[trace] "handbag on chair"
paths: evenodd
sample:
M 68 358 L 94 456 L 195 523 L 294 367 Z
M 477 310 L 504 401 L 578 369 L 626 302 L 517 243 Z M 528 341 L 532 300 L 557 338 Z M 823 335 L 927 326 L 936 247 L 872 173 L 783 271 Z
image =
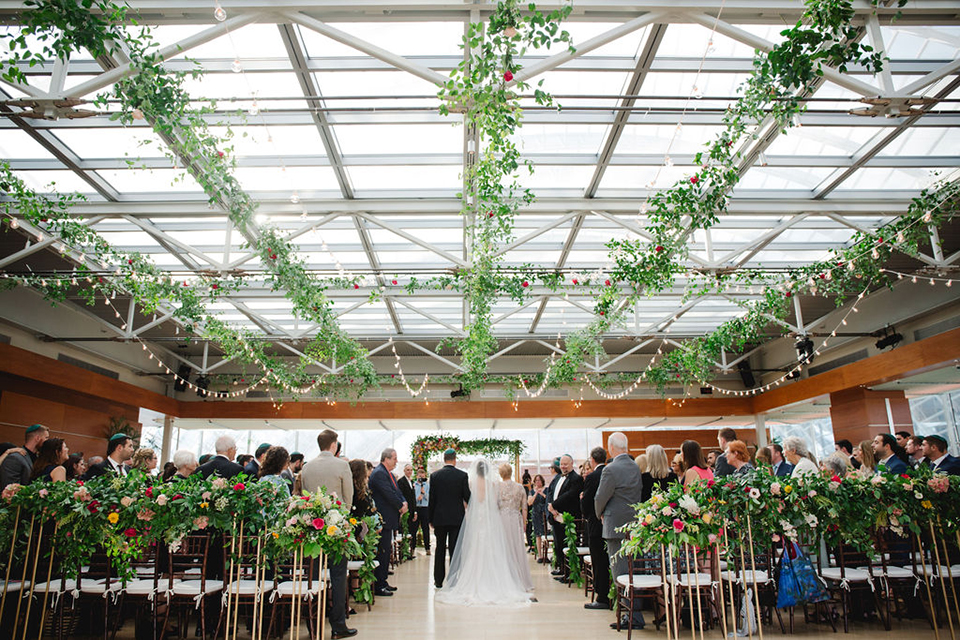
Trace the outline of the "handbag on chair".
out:
M 829 599 L 829 595 L 816 573 L 809 559 L 795 542 L 790 542 L 789 546 L 785 543 L 784 552 L 779 565 L 777 608 L 787 608 L 801 604 L 823 602 Z

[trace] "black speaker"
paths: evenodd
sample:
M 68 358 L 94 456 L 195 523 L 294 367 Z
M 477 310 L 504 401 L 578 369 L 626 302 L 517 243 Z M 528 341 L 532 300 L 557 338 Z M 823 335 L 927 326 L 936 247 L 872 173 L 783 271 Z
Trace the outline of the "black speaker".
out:
M 179 367 L 174 383 L 174 390 L 180 392 L 186 391 L 187 383 L 189 380 L 192 368 L 185 364 L 184 364 Z
M 752 388 L 756 387 L 756 381 L 747 358 L 736 364 L 743 383 L 746 388 Z

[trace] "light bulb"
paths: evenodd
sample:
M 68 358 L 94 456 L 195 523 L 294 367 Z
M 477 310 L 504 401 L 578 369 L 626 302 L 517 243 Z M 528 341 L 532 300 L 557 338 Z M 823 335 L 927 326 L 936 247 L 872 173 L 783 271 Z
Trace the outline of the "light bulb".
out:
M 670 156 L 666 155 L 664 161 L 664 166 L 667 167 L 672 167 L 674 164 Z
M 243 67 L 239 59 L 235 59 L 231 66 L 231 70 L 235 73 L 240 73 L 243 71 Z
M 291 194 L 290 199 L 291 203 L 296 204 L 300 203 L 300 197 L 297 191 L 295 191 Z
M 226 20 L 227 15 L 225 10 L 217 3 L 214 13 L 214 16 L 217 21 L 222 22 Z
M 694 99 L 698 99 L 698 100 L 703 98 L 703 93 L 701 89 L 697 86 L 695 85 L 692 89 L 692 94 L 691 94 Z
M 260 111 L 260 109 L 257 101 L 255 100 L 254 100 L 249 110 L 250 115 L 255 116 L 259 115 Z

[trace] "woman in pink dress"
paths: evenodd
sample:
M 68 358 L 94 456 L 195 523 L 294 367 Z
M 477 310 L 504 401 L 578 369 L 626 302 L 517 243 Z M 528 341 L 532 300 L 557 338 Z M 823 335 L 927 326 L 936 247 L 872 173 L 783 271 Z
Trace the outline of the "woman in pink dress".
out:
M 701 446 L 697 441 L 691 440 L 683 441 L 681 448 L 681 452 L 683 457 L 683 468 L 684 472 L 682 478 L 683 485 L 688 488 L 697 482 L 706 482 L 715 478 L 713 472 L 709 467 L 705 459 Z

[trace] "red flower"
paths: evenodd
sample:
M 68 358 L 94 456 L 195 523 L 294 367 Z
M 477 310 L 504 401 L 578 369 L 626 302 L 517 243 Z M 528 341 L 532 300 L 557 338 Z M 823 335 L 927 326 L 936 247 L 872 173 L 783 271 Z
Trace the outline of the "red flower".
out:
M 831 479 L 832 482 L 840 483 L 842 480 L 838 475 L 834 474 Z M 909 477 L 907 476 L 901 476 L 904 477 Z
M 87 505 L 87 507 L 90 513 L 97 513 L 100 504 L 98 501 L 94 500 Z
M 713 479 L 709 479 L 707 483 L 707 487 L 710 488 L 714 486 L 715 482 Z
M 188 282 L 185 281 L 182 283 L 183 287 L 187 287 L 189 286 Z
M 491 218 L 495 216 L 495 213 L 493 211 L 489 211 L 491 212 L 488 212 L 488 218 Z
M 133 264 L 133 260 L 132 259 L 128 259 L 128 264 L 132 265 Z
M 133 538 L 138 536 L 138 532 L 133 528 L 129 528 L 125 530 L 125 536 L 129 538 Z
M 508 82 L 512 81 L 514 76 L 513 76 L 512 72 L 508 70 L 504 73 L 503 78 L 504 76 L 504 81 Z
M 662 245 L 658 245 L 654 248 L 657 253 L 661 253 L 664 251 L 664 247 Z
M 215 283 L 211 285 L 211 287 L 213 290 L 217 290 L 219 287 L 219 285 Z
M 146 497 L 151 498 L 153 497 L 153 487 L 148 487 L 146 488 L 145 493 Z
M 600 315 L 602 316 L 605 315 L 604 311 L 600 311 L 599 314 Z
M 314 519 L 312 523 L 315 529 L 318 530 L 322 530 L 325 524 L 323 519 L 318 517 Z
M 788 291 L 785 294 L 785 295 L 787 298 L 791 298 L 792 297 L 792 293 Z
M 679 519 L 675 519 L 673 522 L 673 527 L 676 532 L 681 532 L 684 530 L 685 524 Z
M 181 499 L 183 498 L 182 494 L 176 494 L 172 499 L 172 500 L 176 500 Z
M 906 474 L 901 474 L 901 476 L 899 477 L 906 479 L 910 479 L 910 476 Z
M 224 155 L 225 154 L 221 151 L 218 151 L 218 157 L 221 157 L 221 159 Z
M 611 282 L 608 278 L 606 281 L 605 279 L 605 286 L 611 286 Z
M 393 285 L 397 285 L 398 283 L 399 282 L 395 279 L 391 281 Z
M 236 491 L 243 491 L 245 488 L 245 484 L 241 482 L 234 485 L 233 489 Z
M 522 282 L 522 287 L 526 288 L 529 286 L 529 282 L 525 280 L 525 281 Z
M 354 289 L 359 289 L 359 285 L 355 283 L 354 285 Z
M 825 279 L 826 278 L 825 274 L 821 274 L 823 273 L 819 274 L 819 278 L 821 279 Z
M 573 278 L 572 281 L 573 284 L 576 285 L 579 283 L 577 278 Z
M 695 175 L 690 178 L 690 183 L 693 184 L 697 184 L 699 181 L 699 179 L 697 175 Z

